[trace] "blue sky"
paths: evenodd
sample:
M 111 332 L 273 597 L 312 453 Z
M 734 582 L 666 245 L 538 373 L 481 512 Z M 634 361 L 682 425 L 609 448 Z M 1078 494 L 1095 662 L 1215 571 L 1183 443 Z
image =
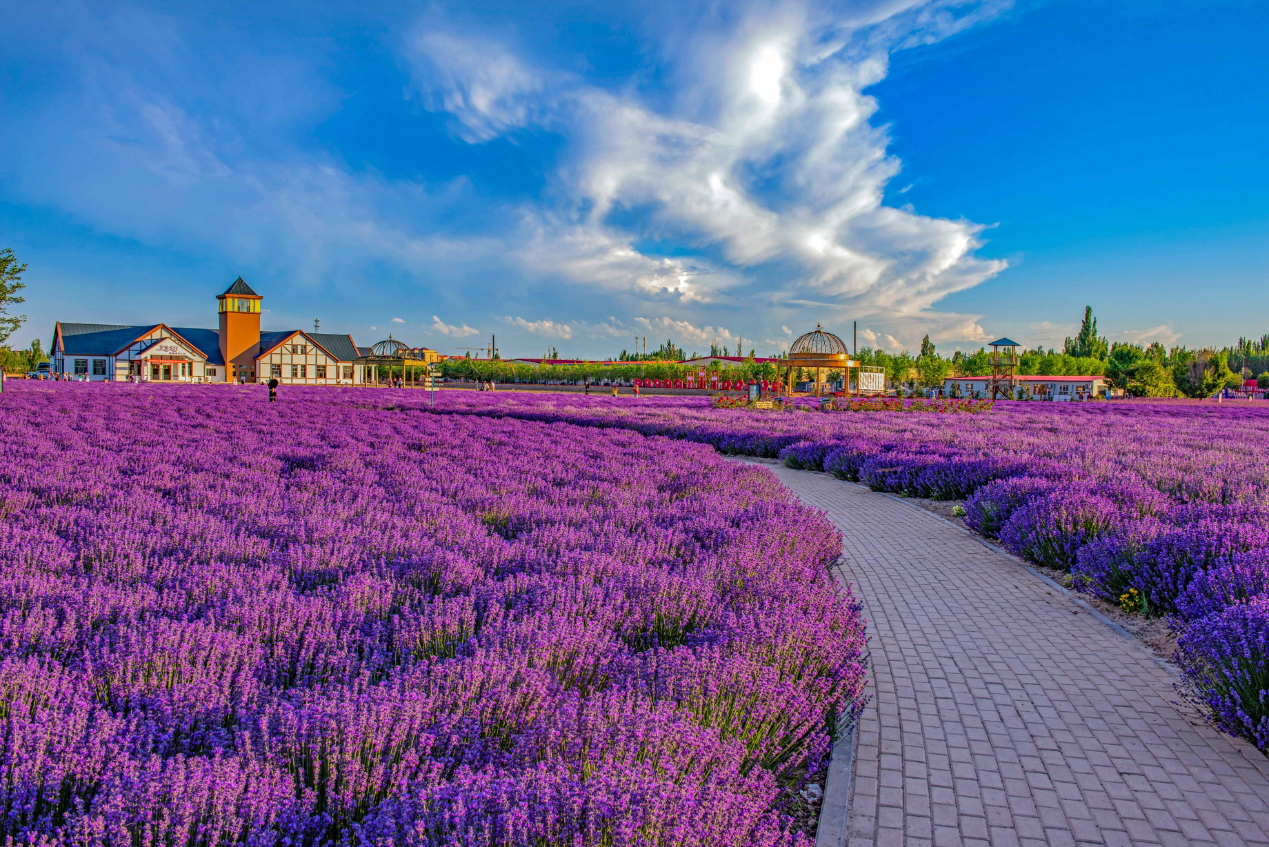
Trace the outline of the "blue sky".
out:
M 214 326 L 214 296 L 240 274 L 265 296 L 264 327 L 349 331 L 363 345 L 388 334 L 450 353 L 497 335 L 503 355 L 611 356 L 640 336 L 703 351 L 715 342 L 770 353 L 819 321 L 847 335 L 857 319 L 861 345 L 913 348 L 927 332 L 945 351 L 1008 335 L 1031 346 L 1059 345 L 1091 303 L 1111 338 L 1216 345 L 1269 331 L 1269 98 L 1269 4 L 1239 0 L 1197 2 L 941 0 L 658 2 L 638 4 L 470 2 L 402 5 L 30 3 L 5 7 L 8 38 L 0 68 L 0 241 L 28 263 L 27 324 L 11 341 L 48 340 L 54 320 Z

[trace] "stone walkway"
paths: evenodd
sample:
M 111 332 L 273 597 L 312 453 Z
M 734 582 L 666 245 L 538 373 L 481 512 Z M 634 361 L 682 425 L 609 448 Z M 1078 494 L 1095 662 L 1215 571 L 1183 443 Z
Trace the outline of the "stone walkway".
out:
M 846 833 L 849 845 L 1269 844 L 1269 757 L 1186 715 L 1174 686 L 1177 677 L 1138 642 L 1128 639 L 1012 559 L 939 518 L 893 498 L 824 475 L 768 465 L 805 502 L 828 513 L 845 537 L 840 577 L 863 599 L 869 623 L 873 698 L 858 727 Z

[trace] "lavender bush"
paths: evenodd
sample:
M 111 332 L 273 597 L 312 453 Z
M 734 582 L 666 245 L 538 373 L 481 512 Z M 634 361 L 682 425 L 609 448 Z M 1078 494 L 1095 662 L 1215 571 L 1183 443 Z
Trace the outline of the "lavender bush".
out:
M 764 471 L 723 462 L 708 448 L 610 428 L 599 430 L 475 416 L 429 416 L 387 393 L 286 390 L 275 405 L 257 388 L 61 384 L 17 387 L 0 397 L 0 779 L 0 827 L 13 844 L 119 844 L 806 845 L 785 810 L 792 789 L 826 758 L 838 718 L 850 719 L 861 703 L 863 626 L 858 607 L 827 574 L 841 541 L 825 517 L 802 506 Z
M 1263 750 L 1269 750 L 1269 596 L 1260 595 L 1246 602 L 1231 605 L 1219 613 L 1193 621 L 1181 636 L 1178 643 L 1178 659 L 1194 697 L 1216 723 L 1231 733 L 1246 737 Z

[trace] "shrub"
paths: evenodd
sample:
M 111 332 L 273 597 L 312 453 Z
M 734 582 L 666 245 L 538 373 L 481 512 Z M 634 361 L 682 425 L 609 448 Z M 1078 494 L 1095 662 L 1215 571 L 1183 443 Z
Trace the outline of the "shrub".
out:
M 1030 476 L 1024 476 L 999 480 L 989 483 L 976 491 L 965 503 L 965 521 L 972 529 L 988 537 L 996 537 L 1014 512 L 1032 498 L 1041 496 L 1051 490 L 1052 484 L 1049 480 Z
M 865 462 L 889 448 L 866 440 L 858 440 L 844 443 L 826 456 L 823 462 L 823 469 L 842 480 L 858 481 L 861 468 Z
M 1262 751 L 1269 752 L 1269 596 L 1262 595 L 1240 604 L 1229 606 L 1220 613 L 1201 618 L 1189 624 L 1178 640 L 1177 659 L 1192 697 L 1216 724 L 1232 734 L 1246 737 Z
M 994 480 L 1015 476 L 1023 472 L 1022 467 L 1015 461 L 998 457 L 977 457 L 954 455 L 930 462 L 918 472 L 915 484 L 916 493 L 920 496 L 938 500 L 964 499 Z
M 1164 525 L 1156 519 L 1142 519 L 1125 522 L 1114 532 L 1091 541 L 1080 548 L 1072 569 L 1075 588 L 1111 602 L 1120 602 L 1120 598 L 1130 589 L 1135 587 L 1137 572 L 1135 566 L 1137 556 L 1146 544 L 1164 530 Z M 1142 612 L 1148 610 L 1148 600 L 1143 596 Z
M 1232 561 L 1217 565 L 1208 570 L 1198 573 L 1177 598 L 1176 606 L 1179 617 L 1187 621 L 1222 613 L 1228 606 L 1246 602 L 1259 595 L 1269 595 L 1269 551 L 1257 551 L 1251 553 L 1237 554 Z
M 780 450 L 778 457 L 786 466 L 796 469 L 823 470 L 825 457 L 841 446 L 839 442 L 805 441 L 787 446 Z
M 1074 566 L 1079 548 L 1104 534 L 1120 520 L 1120 512 L 1112 501 L 1077 488 L 1063 487 L 1031 500 L 1012 515 L 1000 532 L 1000 539 L 1011 552 L 1044 566 L 1066 570 Z
M 1166 530 L 1143 546 L 1135 555 L 1132 583 L 1145 595 L 1151 608 L 1156 613 L 1165 614 L 1178 612 L 1177 601 L 1180 595 L 1197 575 L 1217 565 L 1231 562 L 1237 554 L 1269 547 L 1269 528 L 1263 525 L 1224 521 L 1211 518 Z

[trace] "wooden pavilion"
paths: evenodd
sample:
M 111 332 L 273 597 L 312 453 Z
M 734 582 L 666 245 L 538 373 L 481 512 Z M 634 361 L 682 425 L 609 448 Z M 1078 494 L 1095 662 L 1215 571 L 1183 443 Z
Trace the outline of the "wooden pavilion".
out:
M 415 375 L 416 368 L 422 368 L 425 376 L 423 387 L 429 387 L 431 378 L 429 362 L 422 347 L 417 352 L 403 343 L 394 339 L 389 335 L 388 339 L 378 342 L 371 347 L 370 355 L 363 357 L 361 361 L 367 366 L 367 383 L 380 384 L 380 366 L 384 367 L 390 375 L 395 367 L 401 367 L 404 384 L 410 387 L 416 386 Z
M 843 341 L 836 335 L 823 331 L 821 325 L 817 323 L 816 330 L 799 336 L 791 345 L 788 355 L 779 366 L 787 370 L 786 380 L 789 394 L 793 395 L 794 377 L 797 369 L 814 369 L 816 375 L 814 392 L 817 397 L 821 395 L 823 386 L 822 373 L 826 371 L 842 371 L 845 377 L 845 385 L 850 385 L 850 368 L 859 369 L 860 363 L 852 358 Z M 859 385 L 858 378 L 855 385 L 857 394 Z

